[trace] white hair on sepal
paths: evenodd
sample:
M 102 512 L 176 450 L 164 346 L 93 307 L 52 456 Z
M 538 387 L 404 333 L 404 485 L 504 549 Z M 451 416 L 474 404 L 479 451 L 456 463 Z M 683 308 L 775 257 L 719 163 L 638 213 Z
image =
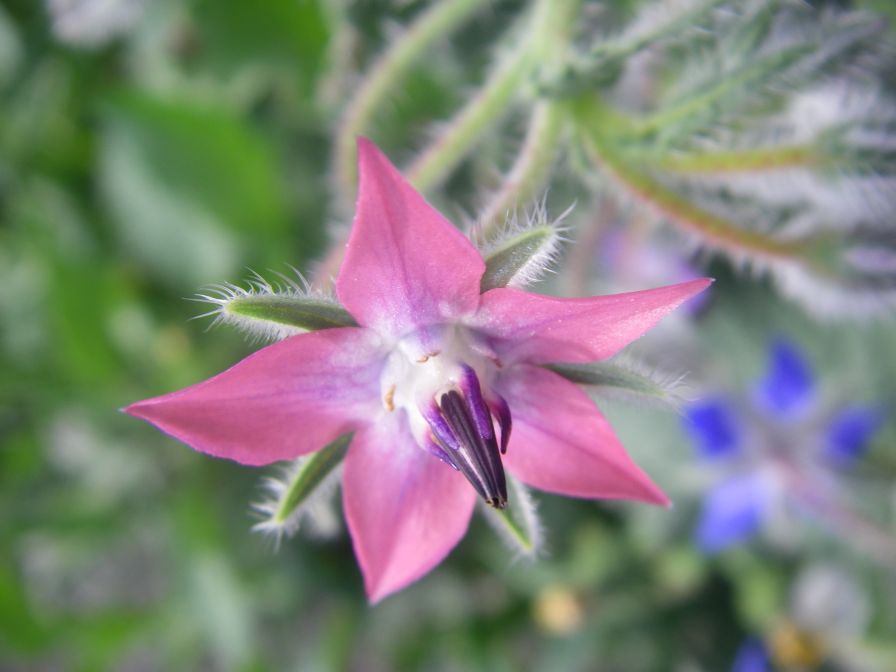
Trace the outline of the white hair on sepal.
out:
M 621 377 L 620 382 L 625 383 L 626 379 L 632 384 L 628 386 L 622 384 L 588 385 L 584 388 L 593 396 L 651 408 L 672 409 L 680 412 L 685 405 L 693 400 L 693 394 L 685 372 L 675 371 L 660 367 L 624 352 L 612 358 L 606 362 L 616 368 Z
M 576 203 L 572 204 L 552 221 L 547 212 L 547 193 L 521 216 L 519 210 L 509 212 L 504 222 L 495 234 L 486 236 L 481 225 L 474 226 L 469 233 L 472 241 L 485 259 L 511 247 L 528 233 L 541 229 L 546 233 L 542 242 L 518 268 L 506 286 L 517 288 L 523 288 L 543 278 L 546 273 L 553 272 L 552 266 L 558 262 L 561 245 L 569 241 L 565 236 L 569 228 L 564 222 L 574 210 Z
M 283 467 L 279 476 L 273 476 L 265 479 L 262 484 L 266 495 L 264 499 L 251 505 L 252 511 L 262 519 L 252 527 L 252 531 L 272 537 L 275 548 L 279 548 L 282 539 L 294 536 L 301 528 L 307 530 L 311 536 L 319 538 L 331 538 L 337 534 L 340 528 L 339 518 L 334 509 L 332 498 L 340 483 L 342 471 L 341 467 L 334 468 L 304 501 L 287 515 L 280 518 L 280 508 L 283 497 L 289 493 L 290 485 L 309 457 L 302 457 Z
M 534 560 L 543 554 L 544 540 L 544 529 L 538 514 L 538 503 L 527 487 L 511 475 L 507 473 L 508 499 L 508 508 L 502 511 L 497 510 L 480 500 L 478 505 L 485 518 L 500 539 L 514 554 L 513 560 Z
M 213 305 L 213 309 L 192 318 L 197 319 L 208 317 L 213 317 L 209 329 L 220 324 L 231 325 L 243 332 L 255 343 L 274 342 L 307 331 L 296 326 L 264 319 L 251 317 L 233 312 L 228 308 L 241 299 L 264 297 L 301 299 L 326 306 L 339 307 L 338 301 L 332 295 L 313 288 L 301 272 L 289 265 L 294 276 L 289 276 L 281 272 L 271 271 L 278 279 L 272 282 L 250 268 L 250 276 L 243 286 L 228 282 L 211 284 L 195 297 L 188 299 Z

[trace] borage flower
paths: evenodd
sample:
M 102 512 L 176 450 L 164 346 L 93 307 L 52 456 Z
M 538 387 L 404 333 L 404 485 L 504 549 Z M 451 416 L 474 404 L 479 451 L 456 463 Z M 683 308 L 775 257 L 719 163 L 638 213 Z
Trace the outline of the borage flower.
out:
M 479 291 L 486 263 L 471 242 L 418 194 L 371 142 L 359 140 L 359 194 L 353 227 L 336 285 L 337 298 L 359 326 L 334 327 L 292 336 L 263 349 L 215 377 L 180 391 L 136 403 L 124 409 L 202 452 L 251 465 L 263 465 L 307 454 L 353 432 L 342 475 L 343 506 L 369 598 L 375 602 L 422 576 L 440 562 L 465 533 L 477 495 L 494 507 L 503 508 L 509 499 L 504 469 L 535 488 L 577 497 L 630 499 L 665 505 L 668 498 L 630 459 L 604 417 L 584 391 L 542 364 L 588 362 L 608 358 L 656 324 L 661 317 L 710 284 L 707 278 L 653 290 L 601 297 L 562 300 L 504 287 Z
M 767 371 L 754 386 L 748 400 L 725 396 L 707 397 L 685 409 L 684 423 L 701 457 L 718 471 L 719 479 L 705 495 L 695 540 L 702 550 L 713 553 L 749 540 L 766 527 L 787 526 L 793 510 L 833 523 L 847 502 L 843 479 L 869 448 L 876 433 L 883 427 L 885 416 L 881 408 L 867 404 L 853 403 L 843 406 L 823 402 L 810 363 L 796 345 L 779 337 L 769 345 Z

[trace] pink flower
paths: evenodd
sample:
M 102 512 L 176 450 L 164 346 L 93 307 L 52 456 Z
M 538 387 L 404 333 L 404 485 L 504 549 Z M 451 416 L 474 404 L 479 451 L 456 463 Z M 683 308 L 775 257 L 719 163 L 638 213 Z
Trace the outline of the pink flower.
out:
M 359 194 L 353 228 L 336 286 L 337 297 L 360 326 L 328 329 L 296 335 L 264 348 L 217 376 L 180 391 L 136 403 L 124 409 L 201 452 L 255 466 L 307 455 L 346 433 L 354 432 L 344 465 L 342 492 L 346 518 L 370 600 L 377 601 L 423 576 L 443 559 L 466 532 L 477 495 L 499 509 L 507 504 L 505 469 L 530 486 L 575 497 L 630 499 L 665 505 L 668 498 L 630 459 L 603 415 L 582 389 L 541 365 L 552 362 L 586 362 L 608 358 L 656 324 L 668 312 L 710 284 L 707 278 L 642 292 L 566 300 L 503 287 L 479 293 L 485 262 L 470 241 L 419 195 L 370 141 L 359 140 Z

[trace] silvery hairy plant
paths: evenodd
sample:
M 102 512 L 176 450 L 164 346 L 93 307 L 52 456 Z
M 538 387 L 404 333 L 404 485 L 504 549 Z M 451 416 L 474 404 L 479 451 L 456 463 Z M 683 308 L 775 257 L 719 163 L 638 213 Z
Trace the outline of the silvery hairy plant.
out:
M 814 315 L 835 318 L 879 316 L 896 306 L 896 234 L 890 221 L 896 209 L 893 173 L 896 144 L 896 108 L 881 76 L 890 63 L 886 23 L 875 15 L 784 0 L 662 0 L 629 4 L 562 0 L 522 4 L 518 21 L 496 40 L 494 65 L 480 86 L 450 120 L 441 121 L 405 173 L 423 193 L 433 193 L 465 161 L 499 168 L 503 176 L 480 205 L 478 238 L 494 245 L 506 231 L 505 218 L 547 189 L 555 164 L 568 156 L 584 192 L 578 211 L 589 209 L 582 199 L 612 199 L 626 215 L 673 229 L 683 254 L 721 255 L 743 271 L 772 278 L 779 290 Z M 369 70 L 342 117 L 334 160 L 343 195 L 353 193 L 353 137 L 367 131 L 401 89 L 403 78 L 429 50 L 490 8 L 488 1 L 447 0 L 423 10 Z M 482 151 L 483 140 L 520 115 L 526 118 L 526 131 L 518 143 L 508 133 L 507 162 Z
M 893 182 L 896 112 L 879 74 L 887 66 L 884 24 L 874 16 L 850 11 L 817 9 L 791 0 L 669 0 L 628 4 L 571 0 L 534 0 L 519 4 L 518 18 L 495 40 L 493 65 L 451 118 L 439 123 L 413 159 L 399 172 L 378 157 L 367 178 L 384 193 L 395 191 L 433 198 L 463 164 L 500 174 L 476 205 L 475 223 L 461 247 L 477 247 L 455 270 L 458 275 L 479 269 L 468 294 L 515 294 L 560 258 L 563 239 L 575 239 L 587 220 L 551 221 L 540 197 L 548 187 L 575 184 L 580 194 L 576 212 L 589 212 L 599 200 L 610 199 L 627 218 L 673 230 L 682 252 L 724 256 L 740 269 L 772 277 L 781 291 L 818 316 L 881 316 L 896 306 L 896 230 L 889 221 L 894 211 Z M 348 244 L 347 232 L 335 236 L 330 250 L 307 285 L 284 278 L 280 285 L 255 277 L 246 288 L 222 284 L 204 295 L 217 321 L 233 324 L 260 338 L 279 341 L 276 352 L 291 351 L 284 338 L 324 343 L 326 335 L 368 327 L 343 307 L 346 283 L 360 282 L 344 269 L 363 246 Z M 433 50 L 493 6 L 488 0 L 442 0 L 425 6 L 362 73 L 340 115 L 334 141 L 335 200 L 344 215 L 356 198 L 358 135 L 373 135 L 410 72 Z M 347 425 L 315 442 L 318 452 L 300 459 L 283 482 L 274 482 L 259 528 L 277 534 L 291 534 L 327 497 L 348 452 Z M 485 513 L 520 555 L 534 554 L 541 536 L 534 503 L 522 484 L 484 476 L 471 467 L 466 475 L 486 501 Z M 664 401 L 675 396 L 673 386 L 642 368 L 592 359 L 565 365 L 546 365 L 549 374 L 590 388 Z M 166 427 L 168 411 L 190 397 L 185 392 L 132 405 L 128 411 Z M 378 565 L 370 594 L 377 599 L 417 577 L 419 568 L 394 576 Z M 382 406 L 389 412 L 403 404 L 401 374 L 394 385 L 383 384 Z M 420 237 L 405 251 L 445 257 L 433 242 Z M 192 434 L 171 430 L 189 436 L 202 451 L 233 457 Z M 295 455 L 284 449 L 267 459 L 239 454 L 256 465 Z M 442 351 L 454 353 L 445 343 L 413 360 L 425 363 Z M 418 425 L 423 446 L 438 418 Z M 488 465 L 499 464 L 491 433 Z M 526 129 L 519 139 L 512 130 L 522 118 Z M 444 445 L 436 443 L 432 453 L 445 461 Z M 374 375 L 392 381 L 389 366 Z M 438 265 L 427 255 L 420 268 Z M 370 205 L 362 192 L 358 211 Z M 356 520 L 366 510 L 356 505 Z

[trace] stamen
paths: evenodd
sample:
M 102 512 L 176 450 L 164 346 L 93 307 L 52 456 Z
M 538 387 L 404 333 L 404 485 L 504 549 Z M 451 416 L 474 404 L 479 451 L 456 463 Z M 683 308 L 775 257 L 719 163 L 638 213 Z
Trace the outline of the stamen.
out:
M 461 450 L 461 443 L 455 435 L 451 428 L 441 414 L 439 407 L 433 402 L 432 406 L 423 413 L 424 417 L 432 430 L 435 438 L 440 444 L 455 451 Z
M 464 365 L 461 385 L 470 411 L 479 434 L 482 438 L 487 440 L 494 437 L 493 425 L 491 415 L 482 395 L 480 384 L 475 372 L 471 367 Z
M 496 417 L 499 423 L 501 434 L 500 453 L 505 455 L 509 443 L 512 427 L 512 418 L 508 404 L 504 398 L 499 395 L 495 395 L 489 401 L 489 406 L 493 415 Z
M 459 471 L 458 467 L 451 459 L 442 447 L 432 440 L 426 440 L 426 449 L 432 454 L 455 470 Z
M 493 436 L 489 440 L 481 436 L 462 396 L 455 390 L 451 390 L 441 396 L 440 407 L 444 417 L 462 446 L 451 457 L 459 469 L 467 478 L 488 504 L 502 509 L 506 504 L 507 497 L 505 477 L 496 442 Z

